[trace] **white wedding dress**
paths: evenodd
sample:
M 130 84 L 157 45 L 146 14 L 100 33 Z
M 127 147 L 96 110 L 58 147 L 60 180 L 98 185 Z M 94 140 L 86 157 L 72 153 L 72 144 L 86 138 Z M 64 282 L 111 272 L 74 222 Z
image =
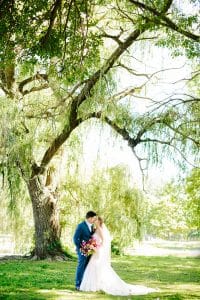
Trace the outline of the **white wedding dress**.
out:
M 99 235 L 95 232 L 94 236 L 101 245 L 98 249 L 92 256 L 86 268 L 80 288 L 81 291 L 92 291 L 94 292 L 99 291 L 103 291 L 108 294 L 115 295 L 123 296 L 132 295 L 142 295 L 154 292 L 158 291 L 157 290 L 143 286 L 139 285 L 134 285 L 128 284 L 121 279 L 116 273 L 111 266 L 111 239 L 110 234 L 106 226 L 103 224 L 101 228 L 102 230 L 103 242 Z

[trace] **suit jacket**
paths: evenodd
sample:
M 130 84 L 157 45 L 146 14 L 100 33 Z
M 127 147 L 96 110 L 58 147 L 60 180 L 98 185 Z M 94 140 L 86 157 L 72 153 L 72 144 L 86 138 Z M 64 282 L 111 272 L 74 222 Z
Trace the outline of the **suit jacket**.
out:
M 74 243 L 76 246 L 77 251 L 81 250 L 80 249 L 81 244 L 83 240 L 86 241 L 88 241 L 91 237 L 93 233 L 91 232 L 90 231 L 86 222 L 84 220 L 82 223 L 78 224 L 78 225 L 75 231 L 74 238 L 73 236 Z

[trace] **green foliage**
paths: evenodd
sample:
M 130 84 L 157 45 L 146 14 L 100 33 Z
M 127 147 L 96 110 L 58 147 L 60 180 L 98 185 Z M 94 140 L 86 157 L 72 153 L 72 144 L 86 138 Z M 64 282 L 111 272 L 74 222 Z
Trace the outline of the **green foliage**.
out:
M 194 168 L 191 173 L 186 179 L 185 192 L 186 190 L 187 200 L 186 208 L 187 210 L 187 220 L 190 225 L 191 226 L 195 229 L 199 230 L 200 232 L 200 169 L 198 168 Z
M 156 43 L 156 45 L 162 47 L 166 47 L 172 49 L 172 56 L 176 57 L 177 56 L 181 56 L 186 55 L 189 59 L 198 58 L 200 50 L 200 46 L 199 42 L 196 42 L 192 41 L 188 38 L 182 36 L 181 34 L 175 33 L 168 29 L 166 29 L 167 32 L 164 37 L 160 38 Z M 177 46 L 177 40 L 179 40 L 179 44 Z
M 138 19 L 137 19 L 140 24 L 144 23 L 144 19 L 148 20 L 147 24 L 146 24 L 148 31 L 153 32 L 157 31 L 161 33 L 158 39 L 156 39 L 155 44 L 162 47 L 166 47 L 172 49 L 172 55 L 175 56 L 186 55 L 190 59 L 194 58 L 198 58 L 200 49 L 199 38 L 192 39 L 190 33 L 195 33 L 198 37 L 198 25 L 199 21 L 198 10 L 198 1 L 187 1 L 187 3 L 183 2 L 183 8 L 181 2 L 174 2 L 170 7 L 168 15 L 165 15 L 161 13 L 167 4 L 167 1 L 152 1 L 146 0 L 140 2 L 148 6 L 151 9 L 143 9 L 143 14 L 138 14 Z M 189 10 L 193 8 L 194 13 L 192 16 L 184 7 L 186 4 L 189 8 Z
M 5 185 L 3 189 L 1 189 L 0 196 L 1 201 L 0 202 L 0 217 L 1 221 L 0 234 L 10 235 L 12 240 L 14 244 L 14 249 L 15 253 L 21 253 L 25 254 L 30 253 L 30 251 L 33 247 L 33 237 L 34 233 L 33 224 L 33 219 L 31 205 L 27 192 L 25 185 L 21 183 L 19 190 L 14 194 L 12 199 L 8 200 L 10 196 L 8 188 L 5 182 Z M 7 249 L 7 252 L 13 250 L 11 249 Z
M 121 248 L 119 244 L 120 243 L 116 241 L 112 241 L 111 244 L 111 253 L 115 254 L 116 255 L 122 254 L 121 253 Z
M 158 237 L 166 239 L 175 239 L 186 238 L 191 229 L 187 225 L 186 217 L 185 206 L 186 201 L 185 196 L 183 193 L 182 185 L 180 182 L 174 183 L 173 181 L 166 184 L 162 189 L 158 190 L 156 196 L 157 200 L 153 202 L 149 205 L 148 220 L 145 227 L 148 234 Z
M 94 30 L 90 30 L 96 23 L 93 13 L 94 9 L 98 6 L 98 2 L 103 5 L 102 1 L 96 1 L 92 3 L 87 1 L 71 2 L 71 6 L 69 3 L 60 1 L 55 2 L 51 0 L 47 1 L 35 1 L 33 6 L 31 1 L 23 1 L 19 0 L 15 3 L 2 3 L 1 7 L 2 13 L 2 17 L 0 23 L 1 38 L 0 47 L 0 61 L 2 65 L 7 65 L 9 61 L 16 60 L 18 64 L 23 65 L 28 63 L 31 67 L 36 64 L 44 62 L 47 66 L 52 58 L 52 62 L 56 60 L 55 69 L 62 70 L 62 76 L 65 77 L 65 82 L 72 84 L 78 80 L 83 80 L 92 70 L 91 66 L 98 63 L 99 57 L 99 46 L 102 42 Z
M 0 148 L 1 154 L 0 158 L 1 164 L 1 172 L 3 172 L 5 179 L 7 179 L 10 190 L 11 196 L 11 205 L 13 206 L 14 197 L 15 198 L 19 195 L 21 187 L 21 180 L 24 175 L 24 180 L 30 173 L 30 164 L 32 145 L 32 141 L 28 135 L 26 131 L 26 127 L 24 125 L 24 119 L 20 116 L 18 104 L 8 99 L 5 102 L 5 98 L 1 97 L 0 99 L 1 121 L 1 143 Z M 21 177 L 21 171 L 24 174 Z
M 193 234 L 198 240 L 199 222 L 200 218 L 199 211 L 200 211 L 199 206 L 200 202 L 199 191 L 199 168 L 192 170 L 191 174 L 184 179 L 180 180 L 172 181 L 164 185 L 162 188 L 157 191 L 154 201 L 150 202 L 148 206 L 148 216 L 146 219 L 146 225 L 145 223 L 146 232 L 155 236 L 167 239 L 177 239 L 184 238 L 184 239 L 192 237 Z M 197 231 L 195 236 L 194 232 Z

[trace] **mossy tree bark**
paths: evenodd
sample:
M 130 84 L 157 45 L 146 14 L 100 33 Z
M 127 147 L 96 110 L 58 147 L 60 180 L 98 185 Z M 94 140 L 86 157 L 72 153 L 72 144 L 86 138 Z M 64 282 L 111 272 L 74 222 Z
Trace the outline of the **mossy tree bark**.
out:
M 50 191 L 50 189 L 41 183 L 40 176 L 36 175 L 28 181 L 28 188 L 32 204 L 35 230 L 35 237 L 34 235 L 35 243 L 35 247 L 31 255 L 38 259 L 44 259 L 50 257 L 55 258 L 60 257 L 65 258 L 65 254 L 62 248 L 60 239 L 61 235 L 61 230 L 59 222 L 58 200 L 56 196 L 55 192 Z

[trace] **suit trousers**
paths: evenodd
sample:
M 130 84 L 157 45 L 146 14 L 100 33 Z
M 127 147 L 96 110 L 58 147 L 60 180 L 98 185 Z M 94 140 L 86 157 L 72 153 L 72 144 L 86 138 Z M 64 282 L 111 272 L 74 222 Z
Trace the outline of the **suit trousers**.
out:
M 82 279 L 84 274 L 85 269 L 89 261 L 91 256 L 86 256 L 82 255 L 80 251 L 77 251 L 78 257 L 78 264 L 76 272 L 76 288 L 79 288 L 81 284 Z

